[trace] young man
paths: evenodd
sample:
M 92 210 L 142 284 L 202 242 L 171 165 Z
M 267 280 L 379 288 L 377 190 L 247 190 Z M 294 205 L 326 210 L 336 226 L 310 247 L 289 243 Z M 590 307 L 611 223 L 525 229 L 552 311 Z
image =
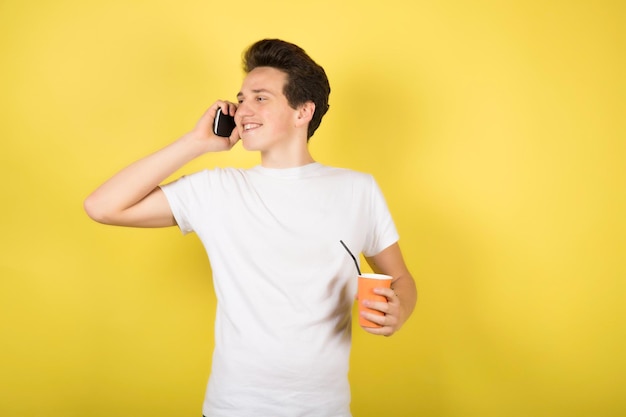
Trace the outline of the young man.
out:
M 390 336 L 409 318 L 416 302 L 416 286 L 401 256 L 396 229 L 379 188 L 370 175 L 324 166 L 314 161 L 307 144 L 327 110 L 330 87 L 324 70 L 296 45 L 275 39 L 259 41 L 248 49 L 244 57 L 245 76 L 236 104 L 218 100 L 203 115 L 193 130 L 163 149 L 128 166 L 95 190 L 85 201 L 85 209 L 91 218 L 105 224 L 141 227 L 178 226 L 183 233 L 196 232 L 209 254 L 218 302 L 212 368 L 203 409 L 205 417 L 262 416 L 349 416 L 350 391 L 347 378 L 351 335 L 351 310 L 356 291 L 355 265 L 340 240 L 354 252 L 363 253 L 374 271 L 393 276 L 392 289 L 377 289 L 388 301 L 368 304 L 385 315 L 365 315 L 381 327 L 364 329 L 371 334 Z M 186 176 L 170 184 L 160 185 L 167 177 L 193 159 L 205 153 L 230 150 L 240 139 L 247 150 L 260 152 L 261 164 L 251 169 L 213 169 Z M 229 138 L 214 136 L 212 126 L 218 108 L 235 117 L 236 127 Z

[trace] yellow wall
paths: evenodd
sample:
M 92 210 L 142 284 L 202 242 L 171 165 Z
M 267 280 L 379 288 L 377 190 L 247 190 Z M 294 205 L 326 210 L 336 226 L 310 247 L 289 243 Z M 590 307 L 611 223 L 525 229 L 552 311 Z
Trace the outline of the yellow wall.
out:
M 217 98 L 233 99 L 241 83 L 240 54 L 247 45 L 263 37 L 280 37 L 300 44 L 327 69 L 332 85 L 331 110 L 310 146 L 318 161 L 373 172 L 382 186 L 400 230 L 406 259 L 418 282 L 420 302 L 412 321 L 393 338 L 375 338 L 355 328 L 351 376 L 354 416 L 498 417 L 617 416 L 626 414 L 626 258 L 625 3 L 621 1 L 416 1 L 322 0 L 305 2 L 72 0 L 34 1 L 0 1 L 0 174 L 2 181 L 0 278 L 0 415 L 10 417 L 198 416 L 210 363 L 214 298 L 205 255 L 195 236 L 183 238 L 176 229 L 138 230 L 104 227 L 86 219 L 81 200 L 100 182 L 127 163 L 170 142 L 192 126 L 202 111 Z M 182 170 L 190 173 L 204 166 L 253 165 L 259 160 L 239 147 L 230 153 L 203 157 Z

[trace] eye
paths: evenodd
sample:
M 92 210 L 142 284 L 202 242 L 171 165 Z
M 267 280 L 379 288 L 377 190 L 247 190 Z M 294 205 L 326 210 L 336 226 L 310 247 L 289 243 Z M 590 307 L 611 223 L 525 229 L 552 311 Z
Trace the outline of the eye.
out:
M 258 96 L 257 98 L 256 96 L 256 101 L 262 102 L 267 100 L 267 98 L 262 96 Z

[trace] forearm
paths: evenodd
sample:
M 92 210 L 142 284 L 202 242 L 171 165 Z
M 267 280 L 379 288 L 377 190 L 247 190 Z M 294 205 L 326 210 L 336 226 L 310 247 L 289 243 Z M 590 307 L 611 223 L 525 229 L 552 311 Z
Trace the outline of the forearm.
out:
M 123 212 L 138 203 L 147 196 L 167 178 L 187 163 L 204 153 L 206 146 L 199 140 L 190 135 L 186 135 L 162 149 L 133 163 L 120 171 L 96 189 L 85 201 L 85 210 L 94 220 L 115 225 Z
M 400 312 L 399 317 L 400 325 L 405 323 L 411 315 L 415 307 L 417 300 L 417 289 L 414 280 L 408 271 L 405 274 L 395 278 L 392 282 L 392 288 L 394 292 L 400 300 Z
M 378 288 L 375 292 L 386 297 L 388 302 L 371 307 L 385 313 L 385 317 L 381 319 L 375 316 L 367 318 L 382 325 L 382 328 L 375 328 L 365 329 L 370 333 L 388 336 L 399 330 L 411 315 L 415 307 L 417 300 L 417 292 L 415 282 L 404 261 L 402 255 L 399 245 L 395 243 L 373 257 L 366 258 L 369 264 L 376 273 L 380 273 L 392 276 L 391 288 Z

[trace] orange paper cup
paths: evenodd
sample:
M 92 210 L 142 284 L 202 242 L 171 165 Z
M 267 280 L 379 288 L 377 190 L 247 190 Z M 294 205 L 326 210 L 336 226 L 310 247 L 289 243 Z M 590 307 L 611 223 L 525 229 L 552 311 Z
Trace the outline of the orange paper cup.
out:
M 364 273 L 358 276 L 358 300 L 359 314 L 362 312 L 369 312 L 378 315 L 384 315 L 384 313 L 379 311 L 364 307 L 362 304 L 364 300 L 387 302 L 387 298 L 383 296 L 374 293 L 373 289 L 382 287 L 386 288 L 390 288 L 392 279 L 390 275 Z M 363 327 L 381 327 L 381 326 L 368 320 L 367 320 L 359 315 L 359 324 Z

